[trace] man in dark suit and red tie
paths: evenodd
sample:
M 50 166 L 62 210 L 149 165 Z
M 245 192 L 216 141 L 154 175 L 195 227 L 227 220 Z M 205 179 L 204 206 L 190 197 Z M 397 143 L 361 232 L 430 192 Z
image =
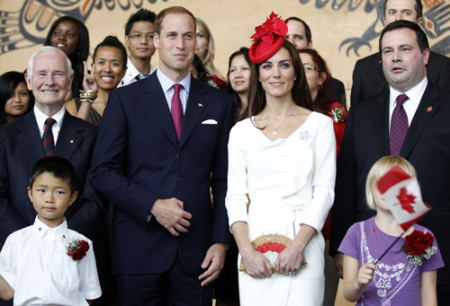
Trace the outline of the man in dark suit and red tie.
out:
M 357 61 L 353 73 L 353 82 L 351 92 L 351 106 L 359 104 L 374 96 L 389 87 L 383 74 L 380 54 L 378 52 Z M 423 21 L 422 13 L 423 9 L 421 0 L 384 0 L 384 21 L 386 25 L 397 20 L 408 20 L 416 23 L 420 25 Z M 439 87 L 445 88 L 450 90 L 450 58 L 435 52 L 430 51 L 429 60 L 427 66 L 427 76 L 430 81 Z
M 196 41 L 195 17 L 183 7 L 169 7 L 160 12 L 155 22 L 154 46 L 159 50 L 159 69 L 147 78 L 111 92 L 99 132 L 93 159 L 93 180 L 95 188 L 115 204 L 113 272 L 116 276 L 119 305 L 212 305 L 212 281 L 218 276 L 223 265 L 229 233 L 224 202 L 227 186 L 227 144 L 233 116 L 231 96 L 196 80 L 190 75 L 189 66 L 193 59 Z
M 338 274 L 342 272 L 342 255 L 336 251 L 347 230 L 354 222 L 364 220 L 374 215 L 374 211 L 369 209 L 365 200 L 365 181 L 370 168 L 381 157 L 392 154 L 399 155 L 405 158 L 415 166 L 421 187 L 424 202 L 428 203 L 433 209 L 417 223 L 429 228 L 435 235 L 446 267 L 438 271 L 437 285 L 439 305 L 450 305 L 450 240 L 448 236 L 450 229 L 450 198 L 447 193 L 450 188 L 450 127 L 449 123 L 450 113 L 450 92 L 435 85 L 428 80 L 426 67 L 430 53 L 426 35 L 417 23 L 401 20 L 388 24 L 381 33 L 380 46 L 383 72 L 390 88 L 362 104 L 351 107 L 337 163 L 336 195 L 332 213 L 330 253 L 335 255 Z

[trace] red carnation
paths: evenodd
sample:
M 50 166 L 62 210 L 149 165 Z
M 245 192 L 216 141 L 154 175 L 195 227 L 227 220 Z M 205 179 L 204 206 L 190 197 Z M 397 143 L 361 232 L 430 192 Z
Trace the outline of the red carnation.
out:
M 424 233 L 420 231 L 414 230 L 414 232 L 407 236 L 406 235 L 405 241 L 406 249 L 409 254 L 414 255 L 420 255 L 424 254 L 426 249 L 433 246 L 434 237 L 429 232 L 425 234 Z
M 67 255 L 71 256 L 72 257 L 74 261 L 81 260 L 86 254 L 90 247 L 88 242 L 84 240 L 75 240 L 70 243 L 69 244 L 67 250 Z

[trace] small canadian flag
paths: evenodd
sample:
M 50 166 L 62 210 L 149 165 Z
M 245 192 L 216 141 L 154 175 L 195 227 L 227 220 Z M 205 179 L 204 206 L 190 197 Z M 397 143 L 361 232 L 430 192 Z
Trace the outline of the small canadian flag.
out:
M 404 171 L 398 166 L 393 166 L 378 182 L 378 188 L 384 199 L 390 208 L 395 219 L 405 232 L 411 225 L 412 225 L 422 218 L 431 208 L 429 205 L 423 202 L 419 184 L 416 178 L 412 177 Z

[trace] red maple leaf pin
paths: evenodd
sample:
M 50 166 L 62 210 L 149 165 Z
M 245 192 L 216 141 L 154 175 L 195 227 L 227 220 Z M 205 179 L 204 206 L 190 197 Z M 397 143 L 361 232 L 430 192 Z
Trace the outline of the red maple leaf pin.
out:
M 407 193 L 407 191 L 406 187 L 402 187 L 400 190 L 399 194 L 397 195 L 397 199 L 399 200 L 403 210 L 407 211 L 409 213 L 413 213 L 415 212 L 414 207 L 410 204 L 414 204 L 416 196 Z

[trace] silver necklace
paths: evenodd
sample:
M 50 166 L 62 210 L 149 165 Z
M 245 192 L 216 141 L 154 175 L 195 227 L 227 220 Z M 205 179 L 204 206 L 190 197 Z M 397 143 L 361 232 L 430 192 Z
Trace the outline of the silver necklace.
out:
M 273 125 L 271 121 L 271 117 L 270 117 L 268 122 L 272 128 L 273 130 L 272 135 L 277 136 L 278 134 L 278 130 L 282 127 L 289 117 L 293 112 L 293 109 L 292 111 L 288 113 L 286 117 L 280 125 L 279 125 L 276 129 Z

